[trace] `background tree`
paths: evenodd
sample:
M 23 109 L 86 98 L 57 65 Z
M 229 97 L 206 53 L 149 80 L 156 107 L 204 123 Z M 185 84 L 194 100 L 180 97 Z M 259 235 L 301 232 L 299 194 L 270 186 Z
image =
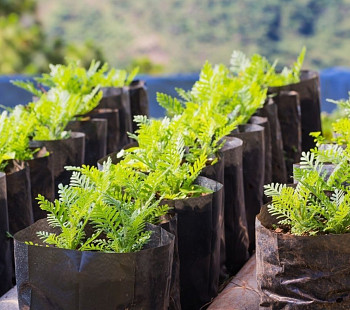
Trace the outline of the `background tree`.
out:
M 131 1 L 109 0 L 64 0 L 56 1 L 38 0 L 39 18 L 45 26 L 45 32 L 51 35 L 61 35 L 67 40 L 81 41 L 89 38 L 100 44 L 110 64 L 116 66 L 127 66 L 135 59 L 146 56 L 155 64 L 163 65 L 165 72 L 183 72 L 198 71 L 206 59 L 213 63 L 227 63 L 233 49 L 241 50 L 248 54 L 259 53 L 271 59 L 279 58 L 280 66 L 291 64 L 303 46 L 307 47 L 306 67 L 316 69 L 332 66 L 348 66 L 348 51 L 350 47 L 350 0 L 266 0 L 262 1 L 252 0 L 241 1 L 237 0 L 145 0 Z
M 37 3 L 33 0 L 0 0 L 0 48 L 1 52 L 0 63 L 0 74 L 7 74 L 19 73 L 34 74 L 39 72 L 48 71 L 48 63 L 63 63 L 65 57 L 76 59 L 81 59 L 83 64 L 88 65 L 93 58 L 104 60 L 101 50 L 90 41 L 80 42 L 78 44 L 70 43 L 66 44 L 62 38 L 58 36 L 49 36 L 45 33 L 42 25 L 39 21 L 37 13 Z

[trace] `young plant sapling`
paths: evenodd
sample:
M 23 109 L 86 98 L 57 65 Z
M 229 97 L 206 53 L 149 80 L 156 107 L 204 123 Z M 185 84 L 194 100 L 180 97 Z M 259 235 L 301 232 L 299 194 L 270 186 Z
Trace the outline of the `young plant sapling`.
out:
M 144 116 L 136 116 L 135 119 L 139 127 L 136 134 L 130 134 L 138 143 L 138 147 L 130 148 L 119 153 L 120 157 L 124 156 L 124 160 L 120 164 L 132 166 L 137 172 L 145 174 L 145 181 L 153 179 L 157 182 L 157 194 L 168 199 L 177 199 L 200 195 L 211 191 L 193 183 L 207 163 L 207 150 L 203 148 L 193 162 L 186 161 L 186 153 L 188 148 L 185 145 L 182 127 L 184 125 L 168 118 L 161 120 L 150 120 Z
M 81 66 L 79 61 L 70 61 L 67 65 L 59 64 L 55 65 L 51 64 L 49 65 L 50 71 L 49 73 L 45 73 L 40 77 L 34 78 L 39 87 L 36 87 L 34 83 L 29 81 L 12 81 L 13 84 L 26 90 L 32 93 L 36 96 L 40 97 L 44 91 L 42 86 L 49 88 L 57 88 L 73 94 L 86 95 L 90 94 L 96 86 L 105 87 L 121 87 L 129 85 L 133 80 L 138 72 L 138 68 L 134 68 L 129 74 L 126 70 L 118 70 L 114 68 L 110 69 L 107 63 L 101 64 L 101 62 L 93 60 L 90 65 L 88 70 Z
M 121 188 L 114 185 L 115 172 L 110 160 L 108 160 L 101 171 L 94 167 L 85 166 L 79 167 L 66 167 L 73 172 L 70 186 L 59 185 L 59 199 L 52 202 L 47 201 L 42 195 L 38 197 L 41 208 L 49 213 L 48 222 L 51 226 L 58 229 L 60 233 L 48 233 L 44 231 L 38 232 L 38 236 L 47 244 L 66 249 L 73 249 L 81 251 L 95 251 L 125 253 L 139 251 L 149 240 L 151 233 L 144 230 L 147 222 L 155 222 L 168 211 L 168 206 L 159 206 L 159 200 L 156 200 L 154 194 L 150 193 L 147 201 L 142 201 L 123 192 Z M 91 227 L 93 232 L 88 234 Z
M 92 92 L 86 95 L 78 94 L 74 94 L 55 88 L 50 89 L 48 92 L 42 94 L 40 98 L 35 102 L 30 103 L 28 106 L 28 113 L 37 119 L 33 137 L 34 140 L 56 140 L 68 138 L 71 134 L 65 130 L 68 123 L 77 115 L 83 114 L 97 106 L 102 96 L 102 92 L 99 91 L 99 87 L 95 87 Z
M 18 105 L 13 109 L 9 111 L 3 111 L 0 116 L 0 171 L 4 171 L 11 160 L 16 162 L 18 165 L 22 161 L 33 159 L 34 154 L 39 150 L 33 150 L 29 148 L 29 140 L 32 135 L 37 122 L 34 116 L 27 112 L 23 106 Z
M 314 153 L 302 153 L 301 163 L 301 167 L 295 170 L 295 177 L 298 182 L 295 188 L 280 184 L 275 184 L 265 185 L 265 195 L 272 198 L 272 202 L 268 205 L 268 209 L 271 214 L 277 217 L 281 226 L 287 228 L 292 234 L 299 235 L 311 235 L 331 233 L 339 234 L 348 232 L 350 228 L 350 192 L 347 186 L 344 186 L 344 181 L 349 180 L 350 174 L 350 166 L 348 161 L 338 163 L 328 179 L 326 179 L 326 173 L 323 169 L 323 164 Z
M 231 72 L 240 78 L 242 78 L 247 81 L 255 81 L 264 88 L 271 87 L 277 87 L 300 82 L 300 74 L 307 48 L 303 47 L 296 61 L 291 68 L 285 67 L 279 72 L 276 72 L 277 60 L 272 64 L 263 56 L 256 54 L 249 59 L 245 54 L 239 51 L 233 51 L 230 62 L 231 64 Z

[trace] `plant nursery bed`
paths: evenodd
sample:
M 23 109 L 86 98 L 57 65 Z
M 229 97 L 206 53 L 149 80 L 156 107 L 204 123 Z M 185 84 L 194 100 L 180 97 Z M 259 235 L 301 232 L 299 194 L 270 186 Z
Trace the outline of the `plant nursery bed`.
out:
M 236 275 L 232 278 L 228 284 L 220 294 L 215 298 L 213 302 L 208 308 L 208 310 L 259 310 L 259 305 L 260 297 L 257 289 L 256 274 L 256 258 L 254 254 L 250 259 Z
M 232 279 L 222 292 L 214 299 L 213 303 L 209 306 L 208 310 L 259 310 L 259 297 L 257 289 L 256 276 L 256 260 L 254 255 Z M 17 292 L 17 288 L 15 287 L 0 298 L 0 310 L 18 310 Z

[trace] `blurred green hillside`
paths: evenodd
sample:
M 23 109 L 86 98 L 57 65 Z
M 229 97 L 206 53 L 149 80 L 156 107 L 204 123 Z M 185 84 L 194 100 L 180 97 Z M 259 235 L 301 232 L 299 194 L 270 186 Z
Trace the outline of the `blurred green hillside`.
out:
M 135 1 L 121 0 L 65 0 L 55 1 L 39 0 L 38 16 L 48 37 L 61 36 L 68 42 L 83 42 L 90 39 L 103 48 L 104 53 L 111 64 L 119 66 L 128 66 L 132 61 L 149 58 L 151 62 L 159 65 L 167 72 L 182 72 L 197 71 L 206 59 L 215 63 L 222 62 L 227 63 L 233 49 L 240 49 L 249 54 L 256 52 L 266 55 L 270 59 L 279 58 L 281 65 L 290 63 L 295 60 L 303 45 L 307 45 L 306 66 L 318 69 L 329 66 L 348 65 L 348 52 L 350 48 L 350 0 L 267 0 L 263 1 L 251 0 L 240 1 L 236 0 L 139 0 Z
M 101 50 L 91 42 L 87 41 L 83 39 L 76 43 L 66 42 L 59 36 L 47 36 L 37 16 L 37 2 L 34 0 L 0 0 L 0 74 L 10 74 L 19 73 L 32 74 L 47 71 L 49 63 L 62 63 L 66 57 L 73 59 L 80 59 L 83 65 L 89 64 L 93 58 L 97 58 L 103 60 L 103 56 Z

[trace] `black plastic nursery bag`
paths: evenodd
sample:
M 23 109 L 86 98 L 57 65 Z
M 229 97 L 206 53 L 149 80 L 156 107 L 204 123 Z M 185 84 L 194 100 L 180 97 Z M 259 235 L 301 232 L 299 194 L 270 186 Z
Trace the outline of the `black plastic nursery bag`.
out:
M 83 132 L 85 135 L 85 152 L 84 156 L 86 165 L 95 166 L 98 159 L 99 159 L 105 156 L 107 151 L 107 120 L 102 118 L 91 118 L 93 119 L 78 120 L 69 122 L 69 123 L 66 129 L 77 132 Z
M 181 310 L 180 287 L 180 262 L 178 248 L 178 243 L 177 214 L 170 212 L 164 218 L 159 226 L 160 226 L 164 229 L 170 233 L 175 236 L 174 243 L 173 259 L 172 266 L 171 283 L 170 287 L 169 304 L 169 310 Z
M 111 160 L 112 164 L 118 164 L 121 160 L 122 159 L 117 157 L 118 152 L 114 152 L 109 154 L 108 154 L 104 157 L 98 160 L 97 162 L 97 166 L 100 171 L 102 171 L 103 167 L 103 163 L 107 161 L 109 157 Z
M 135 115 L 142 115 L 149 116 L 149 103 L 146 84 L 145 81 L 139 80 L 135 80 L 126 88 L 128 88 L 130 101 L 131 112 L 132 128 L 133 132 L 134 132 L 138 129 L 136 123 L 132 122 Z
M 239 133 L 234 133 L 231 135 L 243 140 L 243 178 L 245 201 L 246 216 L 247 220 L 250 246 L 248 246 L 251 254 L 255 247 L 255 216 L 258 214 L 263 203 L 263 189 L 265 173 L 264 174 L 265 166 L 265 151 L 264 132 L 264 128 L 258 125 L 253 124 L 239 125 Z
M 268 92 L 271 94 L 278 93 L 282 91 L 296 91 L 299 95 L 301 111 L 302 135 L 302 150 L 307 151 L 316 146 L 315 145 L 314 138 L 309 135 L 310 132 L 321 131 L 321 119 L 320 114 L 321 110 L 320 105 L 320 89 L 319 76 L 318 72 L 305 70 L 301 72 L 300 79 L 300 83 L 290 84 L 285 86 L 279 87 L 270 87 Z
M 336 164 L 328 163 L 322 163 L 322 168 L 320 172 L 321 175 L 325 174 L 325 181 L 327 181 L 328 180 L 330 176 L 333 172 L 336 166 Z M 298 169 L 304 169 L 302 168 L 301 168 L 300 163 L 295 163 L 297 164 L 293 164 L 293 183 L 295 184 L 299 182 L 295 179 L 295 170 Z
M 30 169 L 30 173 L 31 193 L 34 221 L 41 219 L 46 217 L 47 213 L 39 207 L 37 198 L 39 193 L 40 194 L 50 201 L 53 201 L 55 197 L 54 176 L 54 166 L 53 155 L 49 154 L 48 156 L 40 156 L 28 161 Z
M 313 236 L 296 236 L 289 234 L 276 233 L 270 229 L 277 221 L 269 215 L 265 205 L 256 219 L 256 229 L 257 249 L 256 256 L 257 282 L 261 297 L 260 309 L 317 310 L 341 310 L 350 309 L 350 270 L 349 266 L 350 256 L 350 233 L 337 235 L 333 234 Z
M 254 124 L 260 125 L 260 126 L 264 127 L 265 152 L 265 169 L 264 184 L 270 184 L 272 181 L 272 153 L 271 138 L 271 134 L 270 125 L 267 117 L 256 116 L 252 116 L 250 120 L 249 119 L 249 123 Z
M 13 234 L 31 225 L 34 221 L 32 205 L 31 189 L 30 176 L 30 171 L 28 163 L 25 162 L 21 168 L 17 168 L 14 170 L 11 169 L 6 175 L 7 191 L 7 196 L 10 234 Z
M 181 305 L 183 310 L 192 309 L 199 309 L 218 294 L 218 290 L 220 267 L 220 254 L 219 215 L 220 205 L 222 202 L 222 192 L 223 186 L 218 182 L 202 177 L 198 177 L 197 183 L 214 191 L 213 193 L 191 198 L 163 201 L 171 207 L 173 207 L 178 216 L 178 240 L 180 263 Z
M 96 109 L 119 109 L 120 138 L 118 146 L 120 148 L 129 143 L 130 141 L 129 136 L 128 138 L 127 132 L 132 132 L 132 120 L 130 104 L 129 92 L 127 88 L 119 88 L 111 87 L 109 88 L 102 88 L 103 96 L 99 104 Z M 115 149 L 111 151 L 112 153 Z
M 299 96 L 297 92 L 293 91 L 285 92 L 287 91 L 281 91 L 274 99 L 278 107 L 278 115 L 280 123 L 282 135 L 283 143 L 284 154 L 286 166 L 287 176 L 288 177 L 287 182 L 291 182 L 293 173 L 293 164 L 299 162 L 300 160 L 302 150 L 301 115 Z
M 68 185 L 70 181 L 71 172 L 64 169 L 65 166 L 80 166 L 84 163 L 85 143 L 85 134 L 78 132 L 72 132 L 70 138 L 57 140 L 53 140 L 49 141 L 40 140 L 31 141 L 31 147 L 41 147 L 45 146 L 48 151 L 53 154 L 54 170 L 54 177 L 55 191 L 56 199 L 58 196 L 58 184 Z
M 263 107 L 257 111 L 256 115 L 268 118 L 269 126 L 270 124 L 271 141 L 272 163 L 272 182 L 283 183 L 287 183 L 287 174 L 285 164 L 283 149 L 283 143 L 281 129 L 279 120 L 278 115 L 278 110 L 277 106 L 272 99 L 268 99 L 265 103 Z
M 118 148 L 120 144 L 120 129 L 119 110 L 117 109 L 95 109 L 88 114 L 91 118 L 98 119 L 106 119 L 107 121 L 107 140 L 106 153 L 110 153 L 116 151 Z
M 220 151 L 220 153 L 217 162 L 212 165 L 213 164 L 208 163 L 206 167 L 203 168 L 200 174 L 202 176 L 213 180 L 218 182 L 222 184 L 224 183 L 224 159 L 221 153 Z
M 225 198 L 224 211 L 224 222 L 225 226 L 224 230 L 225 234 L 226 264 L 229 274 L 232 275 L 236 273 L 244 264 L 249 258 L 249 245 L 248 228 L 246 216 L 243 179 L 243 141 L 237 138 L 231 137 L 225 137 L 226 142 L 221 151 L 224 158 L 224 194 Z
M 220 236 L 220 258 L 219 256 L 220 262 L 220 276 L 219 281 L 221 282 L 225 280 L 228 276 L 228 272 L 226 266 L 226 255 L 225 253 L 226 249 L 225 242 L 224 219 L 224 214 L 225 192 L 223 187 L 223 199 L 222 203 L 218 212 L 219 218 L 219 229 L 218 233 Z M 220 151 L 218 155 L 218 160 L 214 165 L 209 164 L 204 168 L 202 170 L 200 174 L 202 176 L 218 182 L 224 186 L 224 160 L 223 156 Z M 212 259 L 217 259 L 216 257 Z
M 119 157 L 118 159 L 117 155 L 121 150 L 121 149 L 109 154 L 108 154 L 102 158 L 97 161 L 97 166 L 99 170 L 102 170 L 103 168 L 103 163 L 109 159 L 110 157 L 112 164 L 118 164 L 123 158 L 124 157 Z M 129 148 L 138 146 L 137 142 L 131 142 L 123 147 L 124 150 L 129 149 Z
M 20 309 L 51 310 L 71 310 L 82 309 L 86 310 L 145 309 L 168 309 L 174 241 L 174 236 L 159 227 L 150 224 L 147 229 L 153 231 L 151 239 L 143 251 L 131 253 L 106 253 L 87 251 L 82 252 L 51 247 L 28 245 L 25 241 L 31 241 L 35 244 L 43 244 L 36 234 L 37 231 L 46 231 L 53 232 L 52 228 L 48 226 L 46 219 L 43 219 L 15 235 L 15 251 L 17 286 L 19 305 Z
M 7 235 L 9 231 L 8 209 L 7 204 L 6 176 L 5 173 L 0 172 L 0 297 L 12 288 L 12 271 L 13 273 L 12 264 L 12 256 L 11 251 L 10 240 Z

